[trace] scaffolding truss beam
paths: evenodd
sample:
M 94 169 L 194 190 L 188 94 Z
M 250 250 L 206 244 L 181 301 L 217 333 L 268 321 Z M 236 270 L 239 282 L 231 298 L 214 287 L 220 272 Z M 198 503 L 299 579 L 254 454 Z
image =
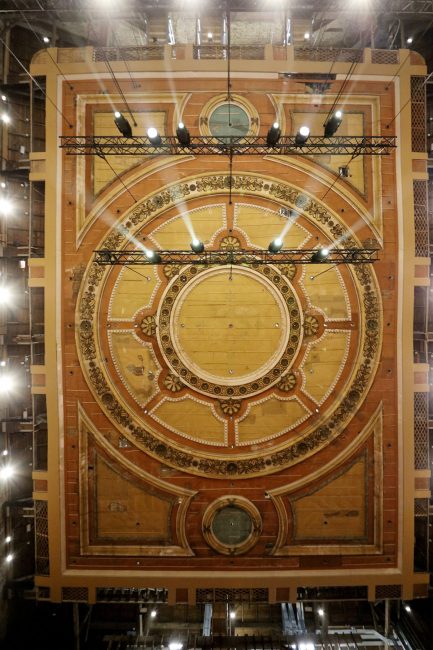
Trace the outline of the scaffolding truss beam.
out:
M 274 253 L 264 250 L 245 249 L 206 251 L 199 253 L 187 250 L 154 251 L 128 250 L 113 250 L 103 249 L 94 251 L 96 264 L 103 266 L 112 266 L 161 265 L 170 264 L 182 266 L 195 265 L 244 265 L 253 267 L 261 265 L 316 264 L 353 264 L 358 265 L 378 261 L 378 250 L 374 248 L 356 248 L 340 249 L 334 248 L 329 250 L 329 254 L 319 261 L 316 257 L 319 249 L 287 249 Z
M 129 138 L 118 136 L 61 136 L 61 147 L 69 155 L 91 155 L 103 157 L 110 155 L 251 155 L 349 155 L 353 157 L 361 155 L 388 155 L 396 146 L 396 136 L 337 136 L 331 137 L 311 136 L 303 146 L 296 145 L 295 136 L 282 136 L 274 146 L 267 146 L 266 137 L 227 137 L 217 138 L 205 136 L 199 137 L 192 137 L 189 146 L 182 146 L 174 136 L 161 137 L 161 143 L 157 145 L 150 143 L 146 136 L 136 136 Z

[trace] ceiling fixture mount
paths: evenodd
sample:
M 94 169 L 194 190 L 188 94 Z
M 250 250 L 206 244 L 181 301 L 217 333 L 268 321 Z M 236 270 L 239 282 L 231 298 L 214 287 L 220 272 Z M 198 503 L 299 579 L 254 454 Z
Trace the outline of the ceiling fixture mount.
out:
M 301 126 L 295 137 L 295 144 L 298 146 L 302 146 L 306 143 L 308 139 L 310 134 L 310 130 L 308 126 Z
M 176 132 L 176 135 L 180 145 L 185 146 L 190 146 L 191 142 L 191 137 L 189 131 L 185 126 L 183 122 L 179 122 Z
M 270 148 L 276 145 L 281 136 L 281 130 L 278 122 L 276 121 L 275 121 L 269 130 L 267 134 L 267 139 L 266 137 L 267 144 Z
M 118 111 L 115 111 L 114 116 L 114 122 L 116 126 L 122 135 L 123 137 L 130 138 L 132 137 L 132 129 L 130 124 L 123 114 Z
M 162 139 L 156 128 L 152 127 L 149 127 L 147 131 L 147 135 L 149 140 L 152 145 L 158 146 L 162 143 Z
M 335 134 L 342 122 L 343 114 L 341 110 L 337 110 L 329 117 L 324 125 L 324 137 L 331 137 Z

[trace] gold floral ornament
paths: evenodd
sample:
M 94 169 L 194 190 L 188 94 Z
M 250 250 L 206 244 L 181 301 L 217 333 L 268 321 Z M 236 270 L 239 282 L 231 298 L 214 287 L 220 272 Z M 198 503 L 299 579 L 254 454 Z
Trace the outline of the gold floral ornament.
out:
M 240 241 L 237 237 L 233 236 L 226 236 L 221 240 L 220 247 L 221 250 L 230 251 L 236 250 L 240 248 Z
M 170 279 L 179 274 L 180 272 L 180 266 L 177 264 L 165 264 L 163 268 L 164 275 L 169 279 Z
M 278 388 L 283 391 L 285 392 L 289 392 L 290 391 L 295 387 L 296 383 L 296 379 L 295 375 L 291 372 L 283 376 L 278 384 Z
M 178 376 L 171 373 L 170 373 L 165 377 L 164 381 L 164 385 L 169 391 L 174 393 L 179 391 L 183 388 L 183 384 Z
M 222 411 L 225 415 L 230 416 L 234 415 L 238 413 L 241 407 L 241 402 L 237 400 L 229 399 L 220 402 L 220 406 Z
M 154 316 L 150 315 L 146 316 L 145 316 L 141 322 L 140 327 L 143 333 L 147 336 L 152 336 L 155 334 L 156 330 L 156 322 Z
M 304 331 L 306 336 L 311 336 L 316 335 L 319 329 L 319 323 L 316 317 L 310 314 L 304 316 Z
M 282 274 L 290 280 L 292 280 L 294 277 L 296 273 L 296 267 L 295 265 L 290 263 L 291 264 L 285 264 L 280 266 L 280 270 Z

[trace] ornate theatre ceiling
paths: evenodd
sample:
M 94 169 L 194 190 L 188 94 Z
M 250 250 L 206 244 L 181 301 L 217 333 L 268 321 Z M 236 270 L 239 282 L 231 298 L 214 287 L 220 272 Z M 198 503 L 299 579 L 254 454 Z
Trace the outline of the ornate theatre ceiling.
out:
M 99 159 L 64 159 L 63 233 L 62 338 L 66 476 L 65 489 L 67 560 L 69 566 L 97 567 L 182 566 L 188 556 L 188 568 L 218 567 L 227 554 L 234 566 L 247 567 L 250 557 L 261 557 L 261 566 L 282 567 L 392 565 L 396 560 L 396 484 L 383 482 L 384 439 L 395 468 L 396 405 L 390 391 L 395 379 L 395 283 L 389 280 L 394 263 L 393 243 L 374 265 L 302 265 L 178 266 L 174 264 L 102 267 L 93 262 L 94 249 L 188 249 L 194 235 L 203 241 L 207 250 L 266 249 L 270 241 L 283 232 L 285 248 L 312 248 L 337 244 L 352 247 L 393 232 L 394 225 L 376 209 L 382 203 L 379 164 L 393 177 L 392 162 L 357 161 L 349 178 L 324 196 L 333 178 L 331 160 L 261 158 L 235 160 L 231 201 L 228 192 L 227 160 L 190 157 L 175 159 Z M 141 98 L 133 110 L 141 129 L 154 120 L 161 132 L 171 132 L 173 120 L 183 113 L 187 122 L 210 129 L 215 93 L 178 91 L 168 94 L 158 85 L 156 94 Z M 80 81 L 74 84 L 78 121 L 86 129 L 113 130 L 106 97 L 97 93 L 95 83 Z M 378 115 L 386 92 L 371 83 L 353 105 L 353 124 Z M 237 103 L 251 117 L 245 128 L 262 132 L 256 115 L 272 113 L 280 82 L 273 82 L 272 92 L 260 96 Z M 280 103 L 287 124 L 294 119 L 288 99 Z M 289 220 L 278 211 L 292 208 L 297 218 Z M 386 500 L 387 537 L 384 545 L 384 496 Z M 297 100 L 307 116 L 304 95 Z

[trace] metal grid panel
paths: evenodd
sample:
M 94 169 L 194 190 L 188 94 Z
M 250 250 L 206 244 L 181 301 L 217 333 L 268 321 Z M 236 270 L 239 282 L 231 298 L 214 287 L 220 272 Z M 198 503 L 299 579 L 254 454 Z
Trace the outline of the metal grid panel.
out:
M 402 589 L 402 585 L 376 585 L 375 596 L 377 600 L 386 599 L 397 599 L 401 598 Z
M 267 603 L 269 599 L 268 589 L 263 588 L 249 589 L 226 589 L 222 588 L 210 589 L 196 589 L 196 600 L 197 604 L 215 602 L 229 602 L 233 603 L 248 602 L 263 602 Z
M 229 51 L 227 46 L 223 45 L 207 44 L 202 45 L 193 45 L 193 58 L 197 60 L 200 59 L 227 59 L 230 52 L 230 59 L 243 60 L 264 60 L 265 56 L 265 50 L 264 46 L 231 46 Z
M 415 501 L 415 505 L 414 509 L 415 513 L 415 517 L 427 516 L 428 515 L 428 511 L 429 501 L 427 498 L 416 498 Z
M 373 64 L 399 64 L 399 50 L 390 50 L 374 49 L 371 53 L 371 59 Z
M 425 76 L 411 76 L 411 117 L 412 139 L 412 152 L 426 152 L 426 95 Z
M 84 587 L 62 587 L 62 601 L 77 602 L 88 602 L 88 588 Z
M 49 575 L 50 571 L 49 558 L 48 523 L 48 503 L 45 501 L 35 501 L 35 567 L 37 575 Z
M 415 469 L 429 469 L 428 442 L 428 393 L 418 392 L 414 394 L 414 430 L 415 464 Z
M 364 54 L 363 50 L 358 49 L 340 48 L 338 49 L 330 47 L 326 48 L 309 47 L 303 46 L 294 46 L 294 56 L 295 60 L 325 62 L 363 62 Z
M 168 598 L 168 591 L 164 588 L 142 588 L 144 589 L 134 588 L 104 587 L 98 587 L 96 590 L 96 602 L 132 602 L 155 603 L 166 603 Z
M 427 181 L 419 180 L 415 180 L 413 184 L 414 210 L 415 224 L 415 252 L 416 256 L 429 257 L 429 227 L 427 203 Z
M 103 47 L 95 48 L 93 52 L 93 60 L 96 61 L 130 61 L 153 60 L 160 60 L 164 59 L 164 46 L 153 45 L 155 46 L 125 47 L 118 48 L 114 47 Z

